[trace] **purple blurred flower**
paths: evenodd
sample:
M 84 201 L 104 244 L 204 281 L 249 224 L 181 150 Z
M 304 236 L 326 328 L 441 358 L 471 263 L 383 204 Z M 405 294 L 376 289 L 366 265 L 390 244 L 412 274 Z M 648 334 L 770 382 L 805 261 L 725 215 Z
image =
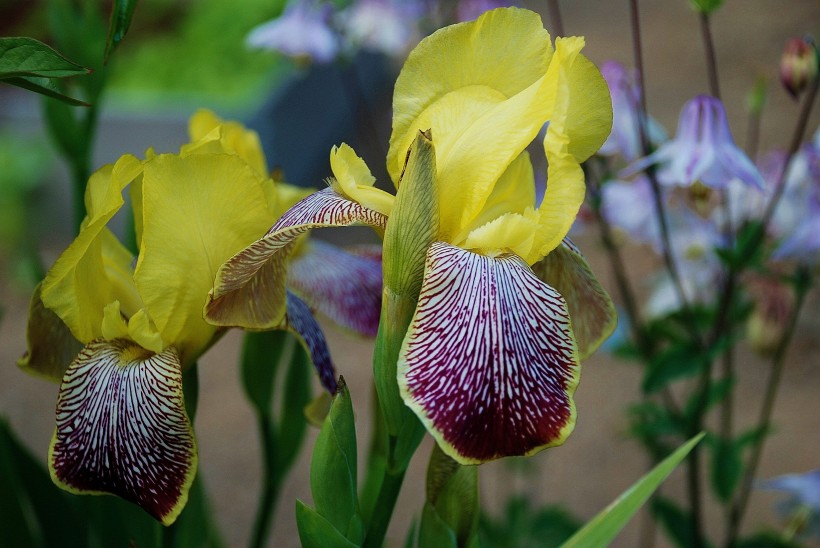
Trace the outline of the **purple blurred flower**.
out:
M 602 188 L 602 214 L 611 225 L 621 230 L 637 242 L 655 244 L 659 237 L 652 192 L 648 179 L 643 175 L 631 182 L 616 180 L 612 180 L 605 183 Z
M 515 3 L 510 0 L 459 0 L 456 12 L 457 21 L 468 21 L 473 20 L 485 12 L 496 8 L 509 6 Z
M 713 97 L 699 95 L 683 106 L 675 138 L 662 145 L 652 154 L 638 161 L 622 172 L 622 176 L 629 176 L 653 164 L 659 164 L 658 180 L 665 185 L 689 186 L 698 181 L 711 188 L 725 188 L 732 178 L 737 178 L 750 186 L 760 189 L 764 187 L 762 177 L 752 162 L 735 144 L 731 134 L 726 114 L 721 102 Z
M 801 474 L 788 474 L 776 477 L 759 483 L 758 488 L 764 490 L 772 490 L 786 492 L 789 496 L 777 506 L 786 516 L 793 517 L 797 512 L 808 510 L 809 515 L 805 518 L 804 531 L 808 534 L 820 537 L 820 468 Z
M 601 67 L 601 71 L 609 87 L 612 100 L 613 112 L 613 124 L 612 131 L 607 140 L 599 150 L 598 154 L 609 156 L 619 154 L 628 162 L 632 162 L 642 155 L 642 149 L 639 131 L 639 111 L 641 96 L 641 90 L 635 80 L 634 71 L 629 70 L 620 63 L 613 61 L 606 61 Z M 650 117 L 648 123 L 649 140 L 654 144 L 658 144 L 666 140 L 666 133 L 660 124 Z
M 358 0 L 340 14 L 340 24 L 347 40 L 354 49 L 362 48 L 367 50 L 381 52 L 390 56 L 404 55 L 420 38 L 418 28 L 418 21 L 423 14 L 423 7 L 418 1 L 398 0 Z
M 307 0 L 290 3 L 281 16 L 256 27 L 249 33 L 246 42 L 250 47 L 273 50 L 294 58 L 308 58 L 321 63 L 329 62 L 335 59 L 340 47 L 339 38 L 330 25 L 332 5 L 319 5 L 315 2 Z

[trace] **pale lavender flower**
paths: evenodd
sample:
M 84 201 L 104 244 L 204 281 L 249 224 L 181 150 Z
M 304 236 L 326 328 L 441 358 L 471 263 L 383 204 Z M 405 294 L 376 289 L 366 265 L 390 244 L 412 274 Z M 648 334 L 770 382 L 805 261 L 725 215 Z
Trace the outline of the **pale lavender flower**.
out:
M 652 189 L 648 180 L 645 176 L 641 176 L 632 181 L 611 180 L 603 184 L 601 192 L 603 216 L 611 225 L 624 232 L 635 241 L 642 243 L 654 244 L 659 241 L 659 227 L 656 219 Z
M 802 509 L 808 509 L 809 514 L 806 525 L 805 532 L 812 535 L 820 537 L 820 468 L 801 474 L 788 474 L 776 477 L 759 483 L 758 489 L 780 491 L 787 494 L 788 498 L 778 505 L 781 511 L 788 516 L 792 516 Z
M 660 183 L 667 185 L 689 186 L 697 181 L 711 188 L 724 188 L 734 177 L 759 190 L 764 188 L 762 177 L 753 163 L 734 143 L 724 108 L 719 100 L 709 96 L 700 95 L 686 103 L 683 107 L 675 137 L 662 145 L 652 154 L 638 161 L 622 172 L 622 176 L 632 175 L 652 164 L 659 164 L 657 175 Z
M 339 37 L 330 25 L 332 5 L 320 5 L 312 1 L 297 1 L 288 5 L 281 16 L 252 29 L 245 41 L 250 47 L 273 50 L 294 58 L 308 58 L 321 63 L 329 62 L 335 59 L 340 49 Z
M 641 97 L 641 90 L 636 81 L 633 71 L 629 70 L 620 63 L 615 61 L 607 61 L 601 65 L 601 72 L 609 87 L 612 100 L 613 114 L 612 132 L 597 153 L 606 156 L 619 155 L 628 162 L 634 161 L 643 154 L 642 145 L 639 132 L 639 112 Z M 647 124 L 648 132 L 648 137 L 651 143 L 658 144 L 666 140 L 666 133 L 660 124 L 650 117 Z
M 721 271 L 721 262 L 715 250 L 724 246 L 725 242 L 715 223 L 702 219 L 684 207 L 669 209 L 672 256 L 680 277 L 684 295 L 689 303 L 702 304 L 714 302 L 716 295 L 717 281 Z M 668 275 L 664 274 L 655 279 L 654 286 L 644 311 L 648 318 L 660 317 L 683 308 L 677 289 Z M 658 255 L 662 252 L 662 243 L 658 240 L 652 243 Z
M 419 40 L 418 21 L 423 12 L 421 3 L 404 0 L 360 0 L 355 2 L 339 15 L 340 25 L 347 40 L 352 48 L 356 49 L 360 48 L 383 53 L 389 56 L 399 56 L 404 54 Z

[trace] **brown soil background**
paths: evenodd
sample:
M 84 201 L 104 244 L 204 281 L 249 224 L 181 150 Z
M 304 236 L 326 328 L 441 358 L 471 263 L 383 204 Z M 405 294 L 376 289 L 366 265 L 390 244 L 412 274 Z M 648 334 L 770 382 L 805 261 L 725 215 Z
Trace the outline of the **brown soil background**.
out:
M 510 495 L 523 492 L 542 504 L 563 504 L 583 519 L 591 518 L 647 470 L 647 459 L 627 434 L 626 407 L 639 398 L 640 372 L 636 366 L 600 353 L 586 360 L 576 398 L 579 419 L 574 433 L 562 447 L 545 451 L 533 458 L 526 476 L 501 462 L 482 467 L 482 501 L 491 512 L 497 512 Z M 200 468 L 228 546 L 246 545 L 258 494 L 260 471 L 254 418 L 240 391 L 236 365 L 240 333 L 230 333 L 200 362 L 201 393 L 196 428 L 200 452 Z M 787 144 L 798 108 L 780 89 L 774 75 L 785 39 L 820 30 L 820 5 L 815 1 L 729 0 L 712 20 L 723 94 L 736 139 L 742 144 L 747 125 L 743 113 L 746 92 L 760 73 L 769 77 L 772 85 L 761 137 L 762 150 Z M 820 465 L 820 357 L 820 312 L 816 290 L 800 321 L 784 375 L 774 418 L 776 429 L 767 446 L 760 468 L 761 477 L 807 471 Z M 644 1 L 642 11 L 649 109 L 673 133 L 681 105 L 694 94 L 708 91 L 697 18 L 684 0 Z M 25 323 L 28 299 L 5 278 L 0 279 L 0 297 L 5 313 L 0 324 L 0 410 L 29 447 L 44 460 L 52 430 L 57 386 L 22 374 L 14 364 L 25 348 Z M 586 54 L 597 63 L 612 58 L 631 65 L 627 3 L 580 0 L 562 3 L 565 32 L 587 36 Z M 124 152 L 139 153 L 150 145 L 159 150 L 175 150 L 185 139 L 185 111 L 176 118 L 126 115 L 104 111 L 95 165 L 111 162 Z M 355 403 L 360 449 L 369 436 L 371 341 L 352 339 L 326 324 L 326 331 L 339 372 L 347 377 Z M 315 431 L 311 431 L 300 459 L 282 491 L 270 546 L 298 546 L 293 510 L 294 499 L 309 501 L 308 464 Z M 738 429 L 754 423 L 767 379 L 768 365 L 741 345 L 736 362 L 740 377 L 736 395 Z M 389 531 L 390 545 L 399 545 L 411 520 L 421 514 L 424 472 L 431 445 L 427 438 L 414 459 Z M 49 184 L 42 207 L 53 213 L 41 244 L 48 264 L 67 245 L 68 205 L 65 174 L 57 171 Z M 0 121 L 22 132 L 42 132 L 34 103 L 16 94 L 4 94 L 0 107 Z M 780 523 L 772 508 L 775 495 L 759 491 L 754 496 L 745 529 Z M 593 233 L 576 239 L 607 288 L 614 290 L 605 260 Z M 644 249 L 626 248 L 627 265 L 638 286 L 659 264 Z M 625 547 L 637 545 L 640 519 L 634 520 L 612 545 Z M 722 515 L 711 501 L 706 512 L 709 529 L 719 539 Z M 681 474 L 677 471 L 663 489 L 671 495 L 683 493 Z M 527 4 L 544 12 L 545 26 L 551 27 L 543 2 Z M 808 131 L 817 129 L 817 108 Z

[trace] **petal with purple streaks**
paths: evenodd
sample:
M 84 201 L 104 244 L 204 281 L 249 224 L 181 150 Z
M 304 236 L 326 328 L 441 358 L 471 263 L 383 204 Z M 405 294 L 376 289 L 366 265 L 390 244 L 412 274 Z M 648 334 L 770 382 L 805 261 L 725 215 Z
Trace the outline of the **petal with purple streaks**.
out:
M 214 285 L 208 296 L 205 311 L 206 320 L 216 325 L 259 329 L 274 328 L 281 324 L 286 312 L 285 286 L 287 271 L 287 262 L 299 238 L 313 228 L 339 226 L 366 225 L 382 229 L 386 224 L 386 216 L 344 198 L 329 188 L 309 195 L 289 209 L 264 236 L 235 255 L 219 268 Z
M 297 256 L 290 262 L 287 281 L 288 288 L 316 310 L 337 324 L 368 337 L 375 337 L 378 329 L 382 289 L 381 250 L 379 246 L 370 246 L 365 250 L 346 250 L 318 240 L 312 240 L 305 252 Z
M 184 407 L 181 368 L 177 351 L 172 347 L 159 354 L 152 353 L 127 340 L 119 339 L 111 341 L 98 340 L 88 343 L 67 369 L 60 389 L 57 405 L 57 424 L 49 452 L 49 464 L 53 481 L 73 493 L 111 493 L 135 503 L 167 526 L 174 522 L 184 506 L 196 471 L 196 446 L 192 429 Z
M 617 315 L 610 297 L 598 281 L 581 252 L 569 239 L 565 238 L 560 246 L 551 252 L 543 259 L 531 267 L 538 278 L 558 291 L 566 301 L 572 322 L 572 327 L 577 343 L 580 359 L 584 359 L 595 351 L 613 332 L 617 323 Z
M 401 349 L 398 365 L 398 380 L 404 401 L 419 417 L 447 454 L 462 464 L 475 464 L 506 456 L 534 454 L 542 449 L 562 443 L 575 425 L 575 407 L 572 398 L 579 376 L 578 356 L 565 303 L 556 291 L 538 279 L 522 259 L 510 254 L 493 258 L 477 254 L 437 241 L 428 250 L 423 284 L 416 311 Z

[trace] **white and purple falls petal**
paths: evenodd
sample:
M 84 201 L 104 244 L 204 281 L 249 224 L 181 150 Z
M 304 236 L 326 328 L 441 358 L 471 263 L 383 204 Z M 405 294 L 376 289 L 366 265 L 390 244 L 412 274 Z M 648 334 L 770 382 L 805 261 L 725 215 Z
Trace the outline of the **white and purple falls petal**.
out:
M 313 240 L 306 244 L 306 251 L 290 260 L 287 278 L 288 288 L 302 299 L 313 309 L 332 320 L 336 324 L 368 337 L 375 337 L 378 329 L 381 306 L 382 282 L 381 246 L 372 246 L 343 249 L 318 240 Z
M 285 284 L 289 258 L 299 238 L 315 228 L 338 226 L 365 225 L 383 229 L 386 224 L 385 216 L 337 194 L 330 187 L 309 195 L 289 209 L 263 237 L 251 244 L 224 263 L 217 273 L 213 289 L 209 293 L 205 308 L 206 320 L 216 325 L 260 329 L 276 328 L 280 325 L 286 312 Z
M 405 402 L 422 420 L 445 452 L 460 463 L 479 463 L 506 456 L 529 455 L 547 447 L 562 443 L 575 424 L 575 409 L 572 397 L 579 378 L 578 354 L 565 301 L 553 288 L 538 279 L 522 259 L 514 255 L 486 257 L 437 241 L 428 249 L 422 287 L 416 311 L 402 346 L 398 363 L 399 386 Z
M 59 393 L 56 412 L 57 424 L 49 452 L 50 471 L 56 483 L 75 493 L 112 493 L 137 504 L 167 526 L 175 520 L 187 500 L 187 493 L 196 471 L 196 446 L 193 432 L 184 407 L 181 368 L 178 354 L 172 347 L 158 355 L 149 352 L 129 341 L 120 339 L 111 341 L 93 341 L 86 346 L 67 369 Z

